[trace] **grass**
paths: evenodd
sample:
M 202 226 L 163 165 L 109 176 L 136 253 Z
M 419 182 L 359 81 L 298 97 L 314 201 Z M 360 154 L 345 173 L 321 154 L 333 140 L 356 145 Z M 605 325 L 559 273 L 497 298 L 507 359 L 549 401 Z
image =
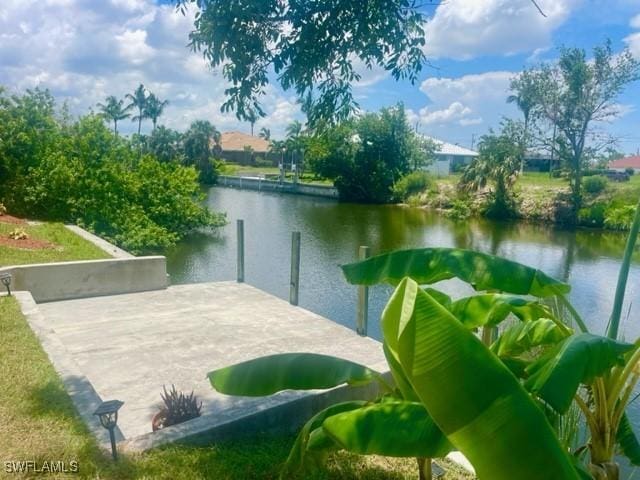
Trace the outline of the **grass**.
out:
M 220 173 L 224 175 L 235 176 L 277 176 L 280 172 L 278 167 L 242 165 L 231 163 L 226 163 Z M 322 185 L 327 185 L 331 186 L 334 183 L 330 180 L 317 178 L 312 174 L 307 173 L 300 176 L 299 180 L 303 183 Z M 288 170 L 285 174 L 285 178 L 289 181 L 293 181 L 293 173 Z
M 71 478 L 130 479 L 256 479 L 277 479 L 280 465 L 285 461 L 294 437 L 263 437 L 206 447 L 171 446 L 150 451 L 144 454 L 122 455 L 116 465 L 102 453 L 76 412 L 59 378 L 19 309 L 16 301 L 9 297 L 0 297 L 0 398 L 0 458 L 1 462 L 28 460 L 78 462 L 79 473 Z M 414 460 L 379 457 L 362 457 L 340 452 L 330 456 L 325 466 L 300 478 L 311 479 L 345 479 L 385 480 L 418 479 Z M 473 478 L 449 463 L 438 462 L 450 469 L 444 478 L 448 480 L 468 479 Z M 64 478 L 48 474 L 46 478 Z M 13 474 L 10 478 L 27 478 Z
M 55 245 L 55 248 L 33 249 L 22 249 L 0 244 L 0 265 L 14 265 L 32 263 L 41 263 L 109 258 L 108 254 L 101 249 L 70 231 L 60 223 L 44 223 L 36 225 L 19 225 L 0 222 L 0 237 L 6 237 L 10 231 L 17 229 L 23 230 L 33 239 L 47 241 Z

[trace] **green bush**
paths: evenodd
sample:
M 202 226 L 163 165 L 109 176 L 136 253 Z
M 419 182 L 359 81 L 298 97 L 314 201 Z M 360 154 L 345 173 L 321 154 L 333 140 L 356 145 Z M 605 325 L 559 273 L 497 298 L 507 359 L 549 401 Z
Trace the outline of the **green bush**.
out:
M 608 228 L 618 230 L 629 230 L 633 221 L 633 217 L 635 213 L 636 207 L 633 205 L 623 205 L 625 206 L 613 207 L 608 208 L 605 213 L 604 225 Z
M 472 210 L 470 206 L 468 201 L 460 199 L 455 199 L 452 203 L 451 209 L 446 211 L 446 216 L 452 219 L 459 220 L 463 220 L 469 218 L 472 214 Z
M 433 185 L 433 180 L 429 173 L 422 171 L 414 171 L 401 178 L 393 187 L 393 195 L 395 200 L 402 201 L 407 201 L 412 196 L 421 193 Z
M 605 176 L 595 175 L 583 179 L 583 187 L 586 192 L 593 195 L 597 195 L 606 189 L 608 182 Z
M 629 176 L 633 176 L 635 173 L 635 169 L 630 167 L 629 167 L 625 169 L 625 171 Z
M 606 204 L 601 202 L 597 202 L 590 206 L 580 209 L 578 215 L 578 220 L 580 225 L 594 227 L 600 227 L 604 226 L 605 220 L 605 216 Z
M 34 218 L 77 223 L 134 253 L 157 251 L 172 245 L 189 232 L 204 227 L 219 225 L 225 220 L 221 215 L 214 214 L 198 203 L 202 199 L 196 168 L 183 166 L 175 162 L 161 162 L 153 155 L 140 155 L 140 150 L 128 140 L 114 135 L 104 124 L 102 118 L 92 115 L 82 118 L 72 125 L 62 125 L 55 118 L 52 98 L 46 92 L 29 92 L 22 97 L 0 97 L 0 138 L 8 138 L 7 142 L 0 142 L 0 168 L 6 172 L 0 178 L 0 196 L 13 213 Z

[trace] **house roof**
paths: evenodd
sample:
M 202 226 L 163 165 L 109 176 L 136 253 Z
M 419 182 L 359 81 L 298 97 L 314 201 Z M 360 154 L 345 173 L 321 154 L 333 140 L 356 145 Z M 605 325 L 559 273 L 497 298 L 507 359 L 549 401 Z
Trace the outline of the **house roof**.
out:
M 473 150 L 465 148 L 459 145 L 449 143 L 436 138 L 427 136 L 422 136 L 426 139 L 432 140 L 438 144 L 439 144 L 439 148 L 435 153 L 443 155 L 462 156 L 478 156 L 477 152 Z
M 270 148 L 270 142 L 262 138 L 256 136 L 252 136 L 238 131 L 233 131 L 229 132 L 225 132 L 221 134 L 221 147 L 223 151 L 243 151 L 246 146 L 250 146 L 254 152 L 267 152 Z
M 629 168 L 640 169 L 640 156 L 636 155 L 637 156 L 631 156 L 616 160 L 610 162 L 609 167 L 612 168 Z

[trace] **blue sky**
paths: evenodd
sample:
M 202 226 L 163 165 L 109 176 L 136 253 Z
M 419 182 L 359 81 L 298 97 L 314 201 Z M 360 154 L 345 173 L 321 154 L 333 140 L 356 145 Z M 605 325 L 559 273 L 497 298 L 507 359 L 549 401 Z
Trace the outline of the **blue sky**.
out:
M 184 17 L 167 4 L 152 0 L 3 0 L 0 6 L 0 83 L 14 93 L 37 86 L 49 88 L 61 100 L 66 100 L 74 114 L 85 113 L 108 95 L 124 96 L 141 82 L 170 103 L 160 123 L 183 131 L 195 119 L 209 119 L 221 130 L 249 131 L 249 125 L 219 111 L 226 85 L 219 72 L 212 72 L 200 57 L 186 49 L 187 36 L 193 22 L 193 11 Z M 426 66 L 417 85 L 395 82 L 381 70 L 362 70 L 363 78 L 354 91 L 363 109 L 374 110 L 403 101 L 412 121 L 423 132 L 450 142 L 470 146 L 471 141 L 497 125 L 503 116 L 517 117 L 519 112 L 505 102 L 510 79 L 525 67 L 556 59 L 560 45 L 577 46 L 588 50 L 610 37 L 616 52 L 627 46 L 640 59 L 640 0 L 538 0 L 548 17 L 541 17 L 528 0 L 448 0 L 440 5 L 428 8 L 427 43 L 426 52 L 433 67 Z M 640 86 L 639 82 L 630 86 L 619 100 L 622 116 L 602 128 L 619 137 L 618 147 L 629 154 L 640 148 Z M 291 120 L 302 118 L 292 93 L 273 85 L 265 102 L 268 116 L 258 122 L 258 127 L 268 126 L 277 138 Z M 128 134 L 134 130 L 134 123 L 123 122 L 123 131 Z

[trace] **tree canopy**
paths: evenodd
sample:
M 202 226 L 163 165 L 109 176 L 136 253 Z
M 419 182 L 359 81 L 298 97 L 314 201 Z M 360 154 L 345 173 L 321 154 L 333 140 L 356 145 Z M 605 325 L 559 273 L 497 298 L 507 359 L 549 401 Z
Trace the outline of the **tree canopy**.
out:
M 261 99 L 266 93 L 270 75 L 275 74 L 283 89 L 294 89 L 311 125 L 349 118 L 356 108 L 351 84 L 361 78 L 358 65 L 364 68 L 381 67 L 389 71 L 394 78 L 415 81 L 425 61 L 423 49 L 425 41 L 424 27 L 425 17 L 419 8 L 425 3 L 414 0 L 385 0 L 373 2 L 355 2 L 348 0 L 287 1 L 283 0 L 175 0 L 177 7 L 184 12 L 190 3 L 197 8 L 194 29 L 190 34 L 190 48 L 203 54 L 213 68 L 223 65 L 222 74 L 232 85 L 226 90 L 227 100 L 223 105 L 223 111 L 235 111 L 239 119 L 247 120 L 264 115 Z

